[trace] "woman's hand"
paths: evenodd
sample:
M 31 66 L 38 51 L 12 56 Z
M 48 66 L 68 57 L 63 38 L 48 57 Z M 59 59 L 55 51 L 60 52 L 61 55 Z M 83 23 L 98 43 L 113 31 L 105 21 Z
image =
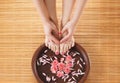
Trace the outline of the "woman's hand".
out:
M 64 27 L 63 25 L 63 28 L 61 32 L 64 36 L 65 33 L 65 35 L 60 41 L 60 43 L 63 43 L 68 41 L 71 40 L 75 29 L 75 26 L 73 22 L 71 21 L 70 21 L 66 23 Z
M 51 21 L 47 22 L 44 24 L 44 31 L 46 36 L 49 42 L 50 41 L 51 41 L 56 44 L 59 44 L 59 40 L 52 34 L 54 33 L 58 34 L 57 26 Z

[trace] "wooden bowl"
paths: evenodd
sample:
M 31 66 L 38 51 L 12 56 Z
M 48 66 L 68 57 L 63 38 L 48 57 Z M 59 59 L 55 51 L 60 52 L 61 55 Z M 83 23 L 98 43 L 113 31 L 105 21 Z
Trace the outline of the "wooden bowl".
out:
M 61 55 L 55 55 L 54 52 L 53 52 L 44 45 L 46 44 L 41 45 L 37 50 L 36 50 L 32 59 L 32 62 L 31 63 L 33 72 L 38 82 L 39 83 L 54 83 L 52 82 L 47 82 L 43 76 L 41 76 L 43 70 L 44 71 L 45 70 L 46 71 L 50 69 L 41 67 L 42 68 L 38 67 L 37 62 L 38 59 L 44 55 L 42 55 L 45 51 L 46 50 L 47 50 L 47 54 L 50 55 L 52 55 L 59 56 L 60 59 L 60 56 Z M 80 53 L 80 57 L 84 60 L 85 66 L 83 67 L 84 69 L 85 74 L 81 77 L 80 78 L 78 82 L 76 83 L 80 82 L 78 83 L 84 83 L 84 82 L 86 79 L 88 75 L 90 68 L 90 64 L 88 56 L 86 52 L 79 44 L 75 43 L 75 46 L 70 49 L 71 53 L 73 51 L 78 51 Z M 57 81 L 56 83 L 58 83 Z

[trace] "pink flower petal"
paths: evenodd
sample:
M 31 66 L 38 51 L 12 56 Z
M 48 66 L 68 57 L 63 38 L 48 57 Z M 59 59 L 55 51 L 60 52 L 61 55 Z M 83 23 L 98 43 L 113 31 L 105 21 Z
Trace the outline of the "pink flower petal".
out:
M 70 68 L 69 67 L 65 67 L 64 70 L 65 73 L 68 74 L 71 72 Z
M 56 60 L 54 60 L 51 64 L 53 65 L 57 65 L 59 62 Z
M 65 65 L 68 67 L 73 67 L 73 63 L 70 62 Z
M 64 58 L 60 58 L 62 59 L 59 61 L 63 62 L 64 60 Z
M 51 71 L 52 73 L 56 73 L 58 70 L 57 66 L 51 66 Z
M 64 72 L 62 71 L 57 71 L 57 76 L 60 77 L 64 76 Z
M 69 54 L 67 57 L 66 55 L 66 60 L 67 62 L 71 62 L 72 60 L 72 58 Z
M 60 71 L 64 70 L 65 64 L 63 62 L 59 62 L 61 63 L 58 63 L 58 67 L 59 71 Z

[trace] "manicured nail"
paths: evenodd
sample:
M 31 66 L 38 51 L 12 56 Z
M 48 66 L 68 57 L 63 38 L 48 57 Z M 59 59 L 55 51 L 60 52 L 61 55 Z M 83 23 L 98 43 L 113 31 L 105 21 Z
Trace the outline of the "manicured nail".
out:
M 66 52 L 62 52 L 62 55 L 66 54 L 64 53 Z
M 57 51 L 54 53 L 57 55 L 59 55 L 59 52 Z
M 62 32 L 59 32 L 59 34 L 62 34 Z

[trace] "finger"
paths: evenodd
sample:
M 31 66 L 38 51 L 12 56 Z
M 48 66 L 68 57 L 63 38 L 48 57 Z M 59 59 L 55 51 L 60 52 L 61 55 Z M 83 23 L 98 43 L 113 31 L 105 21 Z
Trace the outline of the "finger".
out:
M 48 44 L 48 48 L 51 49 L 51 46 L 49 42 Z
M 58 34 L 58 27 L 57 29 L 58 25 L 57 27 L 54 23 L 52 23 L 53 27 L 51 28 L 55 31 L 54 32 Z
M 64 37 L 63 38 L 60 42 L 61 43 L 65 42 L 69 40 L 71 36 L 70 33 Z
M 63 55 L 63 44 L 60 44 L 60 54 Z
M 63 44 L 63 49 L 62 54 L 64 54 L 65 53 L 66 45 L 67 44 Z
M 58 55 L 59 55 L 59 45 L 55 45 L 56 50 L 55 48 L 55 54 Z
M 50 35 L 51 40 L 56 44 L 59 44 L 59 41 L 52 35 Z
M 53 27 L 54 28 L 52 28 L 55 33 L 58 34 L 59 33 L 58 29 Z
M 54 51 L 57 56 L 57 46 L 55 44 L 55 51 Z
M 53 42 L 51 40 L 51 49 L 54 53 L 55 51 L 55 46 Z
M 68 46 L 68 51 L 71 47 L 71 43 L 69 41 Z
M 65 54 L 68 48 L 66 43 L 64 46 L 64 52 Z
M 46 41 L 45 46 L 48 47 L 49 47 L 49 45 Z
M 45 43 L 46 48 L 47 47 L 47 43 Z
M 50 44 L 50 48 L 54 53 L 54 43 L 53 45 L 52 40 Z
M 55 54 L 55 45 L 52 45 L 53 51 Z
M 73 37 L 72 38 L 72 47 L 74 47 L 75 43 L 75 41 Z
M 51 39 L 50 42 L 48 43 L 48 47 L 51 51 Z
M 69 49 L 69 44 L 67 44 L 66 51 L 66 53 Z
M 72 42 L 72 47 L 74 47 L 75 43 L 76 42 Z
M 64 33 L 67 29 L 68 28 L 64 27 L 63 28 L 61 31 L 61 33 Z
M 54 54 L 55 52 L 56 54 L 56 44 L 53 43 L 52 46 Z
M 47 37 L 45 39 L 45 46 L 48 47 L 48 45 L 49 41 Z
M 48 47 L 46 38 L 45 41 L 45 46 Z

